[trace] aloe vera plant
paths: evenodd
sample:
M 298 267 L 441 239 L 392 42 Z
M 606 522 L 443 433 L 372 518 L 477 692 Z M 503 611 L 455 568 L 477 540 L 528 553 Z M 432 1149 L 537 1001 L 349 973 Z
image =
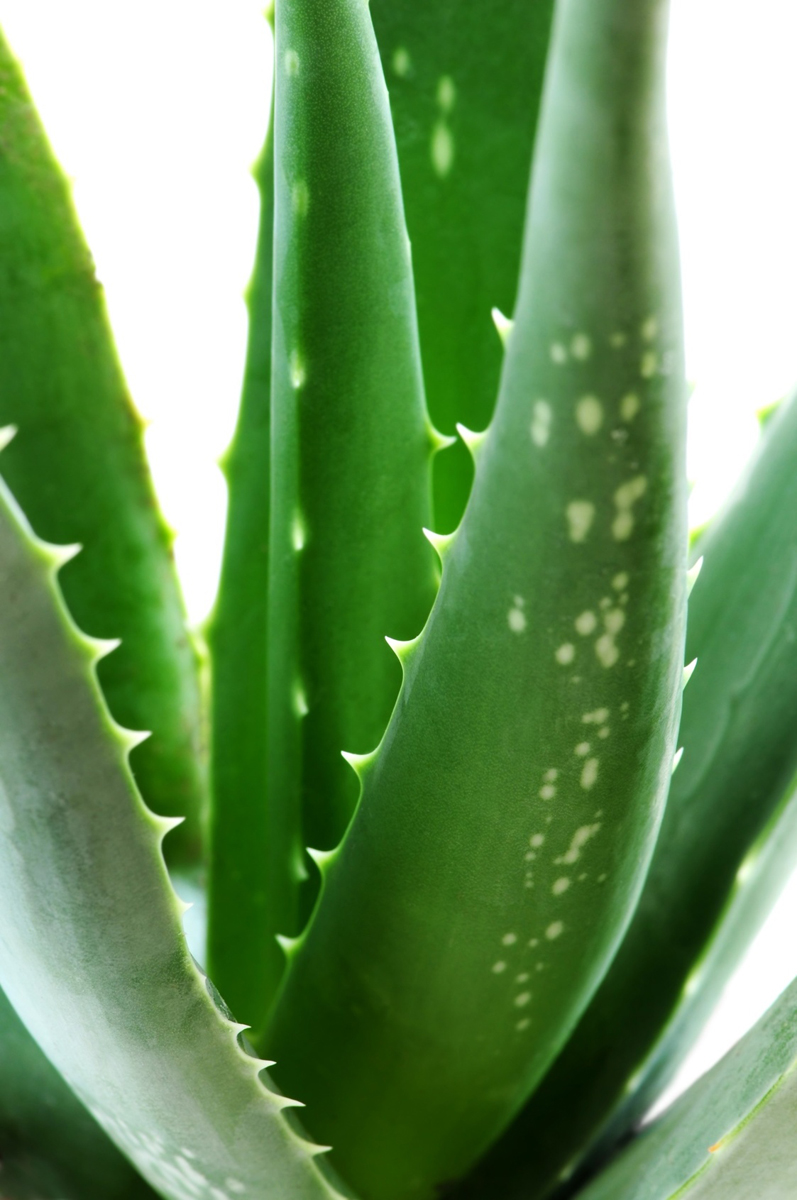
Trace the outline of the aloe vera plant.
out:
M 797 853 L 794 516 L 797 400 L 769 420 L 757 457 L 732 501 L 701 538 L 688 571 L 680 281 L 664 108 L 668 0 L 496 0 L 489 46 L 477 15 L 448 1 L 276 0 L 271 126 L 256 170 L 262 217 L 249 300 L 250 336 L 238 429 L 224 465 L 231 496 L 221 586 L 208 630 L 210 685 L 205 698 L 162 523 L 88 254 L 63 181 L 9 48 L 0 46 L 0 307 L 2 322 L 0 561 L 0 1193 L 4 1200 L 283 1200 L 476 1198 L 717 1196 L 790 1195 L 797 1167 L 779 1145 L 792 1114 L 793 988 L 747 1039 L 648 1133 L 634 1128 L 673 1073 Z M 181 928 L 186 885 L 207 890 L 208 930 L 200 968 Z M 607 1168 L 603 1160 L 631 1136 L 633 1144 Z

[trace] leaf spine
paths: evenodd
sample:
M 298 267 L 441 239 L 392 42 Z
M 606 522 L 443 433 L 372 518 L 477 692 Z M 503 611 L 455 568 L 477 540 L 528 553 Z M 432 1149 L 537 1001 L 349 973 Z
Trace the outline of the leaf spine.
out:
M 687 596 L 689 596 L 698 578 L 703 566 L 704 557 L 700 556 L 693 566 L 687 570 Z
M 352 768 L 361 781 L 376 760 L 378 753 L 378 749 L 366 755 L 353 754 L 345 751 L 341 751 L 341 755 Z
M 126 753 L 130 753 L 147 739 L 152 736 L 152 731 L 138 731 L 130 730 L 114 722 L 117 733 L 122 743 Z M 158 818 L 164 820 L 176 820 L 181 823 L 185 818 L 182 817 L 178 818 Z
M 152 819 L 156 832 L 159 834 L 161 841 L 173 830 L 185 822 L 185 816 L 172 817 L 168 817 L 153 813 L 150 810 Z M 189 903 L 183 910 L 184 912 L 194 906 Z M 180 900 L 180 904 L 185 906 L 186 902 Z
M 439 534 L 424 527 L 422 531 L 425 536 L 436 552 L 439 558 L 441 566 L 444 566 L 447 555 L 456 537 L 456 532 L 448 534 Z
M 426 429 L 432 453 L 436 454 L 440 451 L 448 448 L 457 442 L 456 436 L 452 435 L 446 435 L 437 430 L 431 422 L 427 420 Z
M 276 934 L 276 940 L 288 960 L 295 956 L 303 940 L 303 934 L 296 937 L 292 937 Z
M 460 437 L 470 453 L 475 466 L 477 465 L 480 457 L 482 448 L 487 438 L 487 430 L 480 432 L 474 432 L 459 422 L 456 427 Z
M 420 644 L 423 636 L 423 632 L 413 639 L 407 640 L 394 639 L 390 637 L 386 636 L 385 641 L 396 656 L 404 669 L 413 653 Z
M 337 857 L 339 853 L 340 847 L 338 846 L 331 850 L 321 850 L 309 847 L 306 848 L 306 852 L 313 862 L 314 862 L 323 876 L 328 869 L 330 865 Z
M 686 687 L 693 674 L 698 662 L 697 656 L 692 661 L 683 668 L 683 688 Z
M 493 307 L 491 311 L 492 319 L 501 341 L 504 348 L 506 348 L 514 325 L 514 321 L 503 314 L 497 307 Z
M 96 664 L 101 661 L 115 651 L 122 643 L 122 638 L 104 639 L 99 639 L 82 634 L 82 639 L 92 655 L 92 663 Z
M 0 428 L 0 452 L 6 448 L 16 435 L 18 431 L 17 427 L 13 425 L 10 425 Z
M 683 756 L 684 751 L 684 747 L 682 745 L 674 754 L 672 763 L 671 774 L 674 774 Z

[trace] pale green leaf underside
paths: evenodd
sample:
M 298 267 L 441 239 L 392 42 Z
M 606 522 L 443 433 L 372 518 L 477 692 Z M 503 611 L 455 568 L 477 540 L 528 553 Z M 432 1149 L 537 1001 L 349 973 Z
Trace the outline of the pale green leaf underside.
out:
M 649 1131 L 643 1133 L 596 1181 L 579 1194 L 579 1200 L 749 1200 L 792 1200 L 797 1192 L 797 1157 L 794 1152 L 794 1131 L 797 1120 L 797 983 L 793 983 L 758 1023 L 707 1075 L 697 1081 Z
M 0 587 L 4 600 L 0 647 L 0 982 L 38 1042 L 90 1111 L 155 1188 L 169 1200 L 232 1200 L 243 1194 L 263 1200 L 329 1200 L 336 1192 L 320 1173 L 311 1148 L 279 1115 L 286 1102 L 266 1090 L 259 1077 L 263 1064 L 244 1053 L 236 1041 L 240 1028 L 220 1010 L 187 950 L 180 925 L 180 905 L 170 888 L 159 846 L 167 823 L 148 812 L 135 789 L 125 758 L 134 737 L 117 727 L 108 715 L 95 678 L 94 663 L 108 649 L 80 635 L 66 613 L 53 576 L 64 555 L 34 539 L 5 487 L 0 492 Z
M 7 1200 L 155 1200 L 155 1194 L 103 1132 L 51 1064 L 20 1021 L 4 994 L 0 991 L 0 1191 Z

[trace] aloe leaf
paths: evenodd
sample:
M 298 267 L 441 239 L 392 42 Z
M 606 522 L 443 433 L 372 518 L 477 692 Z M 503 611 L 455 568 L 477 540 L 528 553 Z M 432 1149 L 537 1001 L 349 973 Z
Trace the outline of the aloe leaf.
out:
M 137 792 L 125 755 L 140 736 L 121 729 L 108 714 L 93 668 L 107 646 L 81 634 L 69 619 L 54 578 L 65 552 L 36 541 L 4 487 L 0 492 L 0 586 L 4 600 L 0 648 L 0 983 L 30 1032 L 88 1110 L 165 1200 L 230 1200 L 245 1194 L 268 1200 L 328 1200 L 338 1193 L 315 1164 L 317 1149 L 289 1126 L 280 1112 L 293 1102 L 266 1089 L 263 1066 L 237 1043 L 242 1027 L 233 1021 L 191 959 L 180 926 L 181 905 L 171 889 L 161 854 L 161 840 L 174 821 L 151 814 Z
M 542 87 L 553 5 L 552 0 L 493 0 L 489 12 L 489 36 L 485 36 L 483 9 L 453 0 L 426 0 L 422 3 L 373 0 L 370 5 L 390 93 L 413 258 L 426 390 L 432 420 L 447 434 L 454 434 L 457 421 L 481 431 L 493 415 L 503 352 L 490 315 L 494 307 L 509 315 L 514 309 L 527 187 Z M 461 443 L 439 457 L 435 465 L 435 519 L 438 528 L 453 529 L 461 517 L 473 478 L 470 459 Z
M 123 646 L 100 666 L 100 679 L 114 717 L 127 726 L 152 730 L 153 736 L 132 755 L 132 766 L 148 802 L 161 813 L 188 817 L 168 850 L 177 865 L 193 862 L 199 853 L 204 782 L 200 758 L 200 709 L 195 652 L 188 636 L 171 554 L 171 534 L 159 515 L 143 451 L 142 424 L 131 403 L 110 334 L 103 294 L 75 215 L 68 186 L 50 150 L 17 65 L 7 45 L 0 38 L 0 121 L 4 133 L 0 166 L 0 425 L 18 426 L 18 435 L 4 456 L 4 474 L 39 535 L 56 543 L 82 543 L 85 552 L 64 571 L 62 583 L 67 601 L 80 625 L 96 637 L 123 637 Z
M 312 4 L 276 4 L 274 323 L 272 373 L 272 475 L 270 539 L 267 837 L 262 854 L 267 932 L 294 936 L 301 926 L 300 889 L 305 874 L 303 842 L 324 850 L 339 841 L 357 801 L 357 784 L 340 753 L 368 751 L 381 738 L 400 686 L 400 671 L 384 637 L 411 638 L 422 626 L 437 590 L 434 557 L 421 532 L 430 514 L 430 458 L 437 441 L 425 412 L 410 260 L 387 96 L 367 7 L 355 0 L 316 0 Z M 276 943 L 263 969 L 268 980 L 252 1023 L 260 1023 L 285 965 Z
M 793 531 L 797 508 L 797 396 L 772 415 L 755 456 L 728 507 L 710 525 L 698 544 L 704 562 L 690 598 L 686 659 L 698 664 L 685 692 L 679 739 L 684 755 L 675 773 L 653 861 L 635 916 L 612 967 L 557 1063 L 503 1140 L 479 1168 L 465 1195 L 529 1199 L 548 1192 L 560 1174 L 571 1172 L 599 1133 L 607 1144 L 623 1136 L 673 1076 L 797 858 L 797 801 L 793 800 L 797 767 L 797 643 L 797 550 Z
M 218 597 L 208 631 L 212 678 L 211 826 L 208 883 L 208 971 L 236 1014 L 258 1013 L 269 986 L 266 965 L 275 954 L 273 923 L 269 921 L 263 878 L 268 837 L 266 729 L 267 725 L 267 614 L 270 495 L 270 407 L 274 152 L 271 119 L 265 143 L 254 173 L 261 199 L 260 226 L 253 275 L 249 290 L 249 338 L 239 418 L 233 442 L 223 464 L 229 495 L 226 538 Z
M 797 1114 L 797 986 L 793 983 L 758 1023 L 711 1071 L 696 1082 L 652 1127 L 642 1133 L 592 1184 L 579 1194 L 579 1200 L 737 1200 L 758 1196 L 771 1200 L 791 1200 L 797 1190 L 797 1165 L 793 1151 L 793 1135 Z
M 472 497 L 457 535 L 438 540 L 443 566 L 441 590 L 423 636 L 398 650 L 406 673 L 399 701 L 379 751 L 356 764 L 364 790 L 343 846 L 323 863 L 324 889 L 309 929 L 298 940 L 264 1047 L 278 1059 L 277 1080 L 307 1102 L 307 1126 L 334 1145 L 333 1160 L 357 1189 L 368 1198 L 425 1197 L 466 1170 L 503 1127 L 549 1065 L 599 982 L 633 906 L 649 859 L 670 775 L 682 681 L 686 539 L 680 297 L 662 95 L 667 8 L 658 0 L 565 0 L 558 13 L 531 192 L 520 292 L 495 418 L 485 438 L 473 440 L 477 469 Z
M 4 994 L 0 991 L 0 1190 L 6 1200 L 155 1200 L 155 1194 L 97 1124 L 63 1080 L 20 1021 Z

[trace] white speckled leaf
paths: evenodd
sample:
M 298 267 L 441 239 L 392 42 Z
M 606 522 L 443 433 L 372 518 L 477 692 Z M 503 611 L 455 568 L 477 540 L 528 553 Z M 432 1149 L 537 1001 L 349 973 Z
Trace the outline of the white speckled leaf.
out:
M 684 396 L 678 271 L 662 101 L 666 6 L 661 0 L 565 0 L 558 13 L 531 195 L 519 297 L 494 423 L 476 451 L 475 487 L 460 530 L 440 545 L 444 579 L 423 637 L 398 651 L 405 664 L 404 688 L 379 751 L 360 767 L 362 802 L 343 845 L 325 868 L 325 891 L 310 927 L 296 948 L 265 1051 L 278 1059 L 276 1079 L 307 1102 L 308 1128 L 334 1146 L 334 1161 L 357 1188 L 378 1200 L 428 1196 L 467 1169 L 547 1069 L 604 971 L 641 885 L 669 781 L 682 682 L 685 584 Z

